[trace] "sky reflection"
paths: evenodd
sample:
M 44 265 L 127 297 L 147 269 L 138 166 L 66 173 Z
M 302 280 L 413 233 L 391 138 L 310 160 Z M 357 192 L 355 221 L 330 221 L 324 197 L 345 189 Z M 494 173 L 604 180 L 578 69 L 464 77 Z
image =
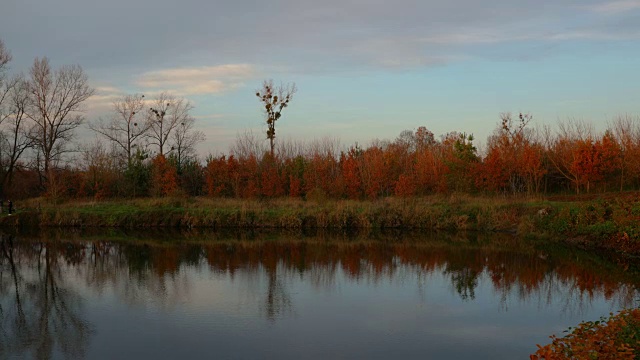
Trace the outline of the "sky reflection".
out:
M 535 349 L 535 343 L 547 343 L 547 337 L 577 323 L 635 305 L 637 277 L 589 254 L 560 248 L 521 246 L 510 248 L 495 245 L 497 241 L 462 242 L 436 238 L 344 241 L 308 238 L 248 241 L 242 240 L 143 242 L 19 239 L 3 235 L 0 281 L 1 330 L 0 357 L 29 356 L 36 358 L 186 358 L 203 357 L 232 358 L 505 358 L 524 358 Z

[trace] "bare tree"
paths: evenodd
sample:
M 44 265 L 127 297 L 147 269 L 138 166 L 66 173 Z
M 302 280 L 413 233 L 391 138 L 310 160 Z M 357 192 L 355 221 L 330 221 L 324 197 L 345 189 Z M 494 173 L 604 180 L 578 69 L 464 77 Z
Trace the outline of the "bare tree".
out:
M 172 136 L 172 147 L 175 151 L 177 162 L 177 166 L 179 173 L 182 169 L 182 165 L 187 161 L 196 155 L 196 145 L 206 139 L 205 134 L 202 132 L 194 129 L 195 119 L 188 115 L 176 128 Z
M 127 168 L 131 166 L 132 159 L 135 154 L 135 149 L 137 141 L 143 137 L 147 132 L 151 122 L 145 121 L 143 112 L 144 106 L 144 95 L 133 94 L 135 95 L 126 95 L 113 102 L 113 115 L 107 120 L 100 118 L 97 122 L 88 124 L 90 128 L 114 144 L 118 150 L 126 158 Z
M 233 155 L 237 158 L 242 159 L 247 159 L 252 156 L 257 158 L 261 156 L 266 150 L 263 140 L 256 134 L 250 129 L 249 130 L 245 130 L 241 133 L 237 133 L 235 141 L 231 147 L 230 152 Z
M 613 119 L 613 122 L 608 126 L 613 132 L 621 148 L 620 157 L 620 191 L 624 190 L 626 179 L 629 175 L 637 175 L 640 168 L 640 161 L 639 157 L 640 153 L 640 116 L 620 115 Z
M 6 48 L 1 39 L 0 41 L 0 123 L 8 116 L 6 111 L 3 111 L 2 105 L 12 87 L 5 83 L 5 72 L 7 65 L 12 59 L 10 52 Z
M 45 180 L 53 162 L 59 159 L 61 155 L 67 151 L 66 146 L 73 138 L 75 129 L 83 123 L 84 117 L 81 113 L 83 109 L 82 105 L 95 91 L 88 84 L 88 77 L 79 65 L 66 65 L 53 72 L 49 64 L 47 57 L 41 59 L 36 58 L 30 71 L 31 78 L 29 85 L 31 100 L 27 116 L 34 122 L 35 130 L 33 139 L 37 148 L 41 151 Z
M 2 171 L 0 175 L 0 183 L 2 186 L 3 194 L 6 186 L 11 186 L 14 171 L 20 158 L 25 151 L 33 146 L 32 128 L 28 128 L 25 123 L 26 114 L 29 103 L 29 84 L 23 75 L 18 75 L 10 80 L 6 85 L 8 89 L 8 97 L 6 107 L 7 116 L 1 119 L 4 125 L 0 133 L 0 163 Z
M 288 105 L 297 89 L 295 83 L 288 84 L 284 85 L 274 86 L 273 80 L 265 80 L 263 83 L 262 88 L 257 91 L 256 95 L 264 105 L 265 112 L 267 116 L 267 138 L 270 142 L 270 149 L 272 157 L 274 156 L 275 126 L 276 121 L 281 117 L 281 113 Z
M 2 40 L 0 38 L 0 81 L 6 68 L 6 66 L 12 59 L 11 53 L 9 51 L 5 46 Z
M 298 139 L 293 139 L 289 137 L 283 140 L 279 141 L 277 145 L 276 152 L 279 158 L 286 159 L 291 159 L 295 158 L 299 156 L 304 156 L 305 150 L 305 141 Z
M 582 177 L 580 173 L 572 164 L 576 162 L 578 154 L 574 149 L 574 143 L 580 141 L 590 141 L 595 139 L 593 125 L 582 120 L 570 119 L 568 121 L 558 121 L 558 133 L 554 135 L 550 127 L 546 125 L 543 131 L 544 142 L 546 149 L 547 158 L 559 174 L 575 186 L 576 193 L 579 193 Z
M 165 153 L 172 151 L 174 147 L 166 151 L 165 147 L 169 144 L 172 134 L 178 126 L 187 121 L 190 117 L 189 113 L 194 107 L 186 100 L 163 92 L 153 101 L 153 105 L 149 110 L 147 118 L 147 125 L 149 130 L 146 136 L 150 144 L 157 147 L 159 155 L 165 155 Z

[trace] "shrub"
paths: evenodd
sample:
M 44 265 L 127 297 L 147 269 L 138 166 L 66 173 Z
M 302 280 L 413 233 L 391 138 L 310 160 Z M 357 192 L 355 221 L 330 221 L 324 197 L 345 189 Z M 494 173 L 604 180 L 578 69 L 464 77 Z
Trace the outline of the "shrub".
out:
M 622 310 L 617 316 L 612 314 L 608 319 L 602 318 L 598 321 L 583 322 L 574 329 L 569 328 L 570 333 L 562 339 L 551 335 L 552 343 L 544 346 L 537 345 L 538 349 L 535 354 L 530 355 L 531 360 L 595 359 L 610 360 L 634 359 L 640 355 L 640 309 Z

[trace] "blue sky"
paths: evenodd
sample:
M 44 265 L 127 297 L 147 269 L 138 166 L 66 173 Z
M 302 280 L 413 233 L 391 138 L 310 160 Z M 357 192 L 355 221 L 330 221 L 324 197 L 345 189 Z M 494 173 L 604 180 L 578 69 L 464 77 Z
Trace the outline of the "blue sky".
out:
M 13 54 L 12 72 L 27 71 L 35 57 L 48 56 L 53 65 L 81 64 L 98 93 L 88 104 L 87 120 L 105 115 L 111 102 L 124 92 L 151 94 L 166 90 L 193 101 L 199 128 L 208 135 L 199 152 L 226 152 L 238 132 L 252 129 L 260 134 L 264 129 L 263 114 L 254 93 L 264 79 L 296 83 L 299 91 L 277 125 L 278 138 L 310 139 L 326 136 L 340 138 L 344 145 L 394 138 L 403 130 L 425 126 L 438 135 L 455 130 L 473 133 L 482 143 L 497 124 L 500 112 L 531 112 L 536 124 L 552 124 L 561 119 L 584 119 L 601 126 L 618 114 L 640 114 L 640 0 L 532 1 L 519 0 L 381 1 L 334 0 L 224 1 L 196 0 L 114 0 L 98 2 L 83 0 L 3 0 L 0 10 L 0 37 Z

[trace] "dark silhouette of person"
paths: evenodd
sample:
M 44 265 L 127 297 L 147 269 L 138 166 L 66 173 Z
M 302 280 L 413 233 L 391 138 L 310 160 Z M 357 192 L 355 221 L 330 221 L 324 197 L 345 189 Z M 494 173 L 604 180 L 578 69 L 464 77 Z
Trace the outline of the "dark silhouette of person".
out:
M 11 215 L 13 211 L 13 203 L 10 199 L 8 202 L 8 214 Z

